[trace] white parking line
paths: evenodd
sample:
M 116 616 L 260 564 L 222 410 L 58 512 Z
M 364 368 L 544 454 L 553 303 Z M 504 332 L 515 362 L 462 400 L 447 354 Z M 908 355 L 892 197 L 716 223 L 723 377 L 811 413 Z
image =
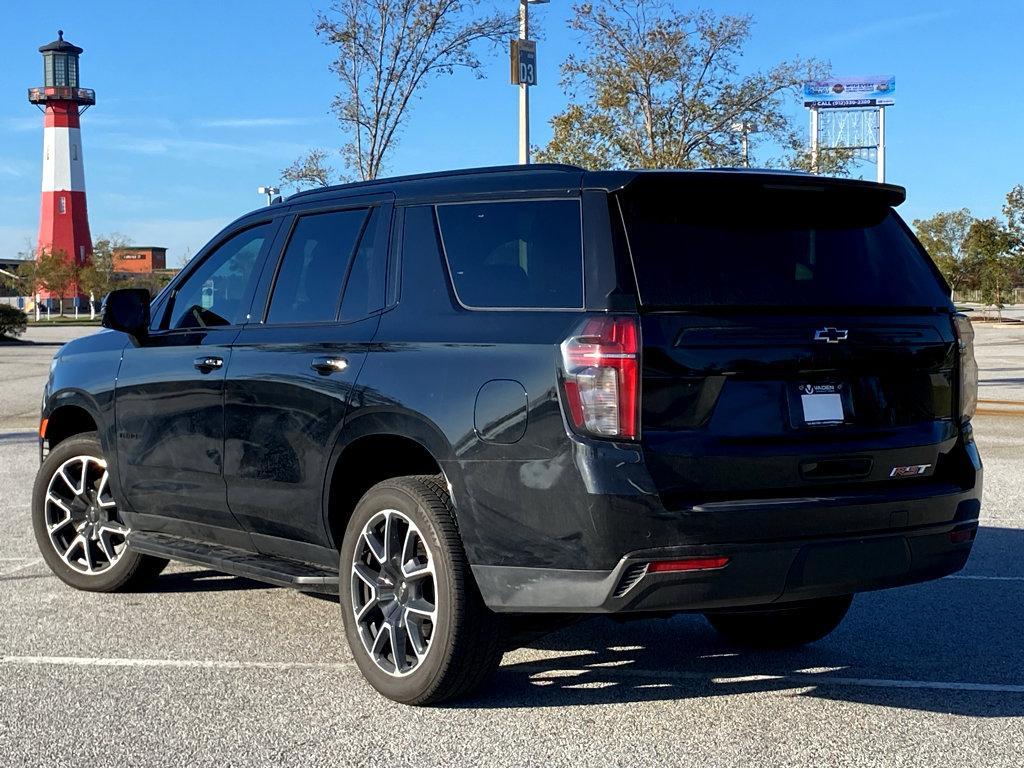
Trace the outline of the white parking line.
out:
M 0 577 L 5 577 L 36 565 L 42 562 L 43 558 L 36 558 L 16 567 L 2 571 L 0 571 Z M 17 559 L 21 561 L 25 559 Z
M 783 674 L 760 674 L 741 676 L 718 677 L 690 671 L 664 671 L 615 667 L 613 675 L 666 682 L 672 680 L 703 681 L 718 685 L 776 682 L 793 685 L 785 688 L 802 688 L 810 686 L 838 686 L 889 689 L 909 689 L 1024 694 L 1024 685 L 968 682 L 861 678 L 801 673 Z M 351 669 L 355 664 L 343 662 L 267 662 L 224 660 L 195 660 L 37 656 L 0 656 L 0 665 L 155 668 L 243 670 L 247 669 L 290 670 L 300 669 L 338 671 Z M 534 682 L 540 685 L 553 683 L 547 676 L 574 679 L 575 675 L 565 676 L 571 671 L 535 663 L 513 665 L 514 671 L 530 673 Z M 606 667 L 593 670 L 585 667 L 571 670 L 573 674 L 582 675 L 588 672 L 606 674 L 610 671 Z

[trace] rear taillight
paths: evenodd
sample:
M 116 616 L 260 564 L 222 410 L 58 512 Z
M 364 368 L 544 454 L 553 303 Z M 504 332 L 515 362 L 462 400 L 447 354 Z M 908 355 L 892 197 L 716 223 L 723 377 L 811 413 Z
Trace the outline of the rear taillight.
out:
M 954 318 L 955 329 L 959 347 L 960 413 L 962 421 L 969 421 L 974 415 L 977 407 L 978 389 L 978 369 L 974 353 L 974 342 L 975 334 L 971 322 L 967 316 L 958 313 Z
M 639 326 L 636 318 L 627 316 L 589 317 L 561 346 L 565 397 L 570 419 L 576 429 L 600 437 L 636 440 L 639 433 Z

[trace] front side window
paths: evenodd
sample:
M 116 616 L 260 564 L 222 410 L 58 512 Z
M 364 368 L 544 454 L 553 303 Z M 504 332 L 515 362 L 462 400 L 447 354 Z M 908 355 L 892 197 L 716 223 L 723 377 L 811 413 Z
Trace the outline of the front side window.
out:
M 362 208 L 299 217 L 288 244 L 275 284 L 267 319 L 268 323 L 302 323 L 332 321 L 337 318 L 342 289 L 350 260 L 367 216 L 367 209 Z
M 437 209 L 442 240 L 457 296 L 464 306 L 476 308 L 581 308 L 583 303 L 582 250 L 580 206 L 577 200 L 545 200 L 441 205 Z
M 250 299 L 260 253 L 273 232 L 271 222 L 238 233 L 220 245 L 175 291 L 171 301 L 169 329 L 177 329 L 237 325 L 244 322 Z

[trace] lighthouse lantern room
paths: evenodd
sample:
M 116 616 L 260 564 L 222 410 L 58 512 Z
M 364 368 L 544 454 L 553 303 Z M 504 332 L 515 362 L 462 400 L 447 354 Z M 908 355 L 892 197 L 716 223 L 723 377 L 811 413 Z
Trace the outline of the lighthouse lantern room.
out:
M 44 113 L 43 167 L 40 223 L 37 247 L 37 258 L 45 252 L 61 253 L 81 266 L 86 263 L 92 251 L 86 204 L 83 159 L 80 129 L 80 115 L 95 102 L 95 91 L 80 87 L 79 57 L 84 50 L 63 39 L 62 29 L 57 40 L 38 48 L 43 57 L 43 86 L 28 89 L 28 99 Z M 46 298 L 61 299 L 39 292 Z

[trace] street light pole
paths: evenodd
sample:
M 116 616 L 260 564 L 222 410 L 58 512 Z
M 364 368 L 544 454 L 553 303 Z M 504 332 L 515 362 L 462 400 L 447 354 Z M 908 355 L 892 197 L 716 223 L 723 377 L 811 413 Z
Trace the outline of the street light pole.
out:
M 271 205 L 273 201 L 273 197 L 280 192 L 279 188 L 271 186 L 260 186 L 257 190 L 258 194 L 263 194 L 267 195 L 267 205 Z
M 519 84 L 519 164 L 525 165 L 530 163 L 529 109 L 529 85 L 525 82 Z M 529 36 L 529 0 L 519 0 L 519 15 L 520 27 L 519 34 L 520 40 L 527 40 Z
M 740 134 L 741 139 L 742 155 L 744 167 L 749 168 L 749 134 L 758 132 L 759 128 L 757 124 L 751 120 L 743 120 L 731 123 L 731 130 L 736 133 Z

